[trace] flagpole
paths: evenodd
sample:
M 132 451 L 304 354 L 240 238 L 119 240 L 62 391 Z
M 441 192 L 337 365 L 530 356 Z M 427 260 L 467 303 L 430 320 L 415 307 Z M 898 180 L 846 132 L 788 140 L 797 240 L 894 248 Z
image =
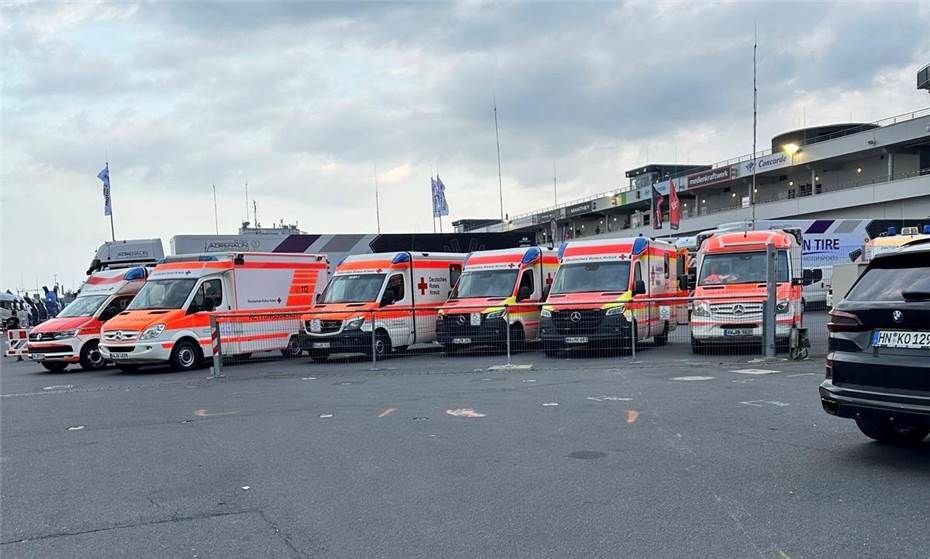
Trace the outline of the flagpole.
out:
M 217 203 L 215 183 L 213 185 L 212 183 L 213 199 L 214 208 L 215 226 L 215 231 L 218 236 L 218 214 Z
M 377 231 L 379 235 L 381 233 L 380 220 L 380 213 L 379 194 L 378 181 L 377 166 L 375 163 L 374 168 L 374 182 L 375 192 L 376 214 Z
M 756 67 L 757 39 L 757 24 L 756 22 L 754 33 L 753 60 L 753 129 L 752 182 L 750 195 L 752 220 L 752 228 L 755 229 L 756 211 L 755 204 L 756 182 L 756 173 L 757 161 L 756 157 L 757 141 L 757 71 Z
M 493 100 L 493 108 L 495 128 L 495 134 L 496 138 L 498 167 L 499 188 L 500 210 L 500 217 L 502 229 L 504 225 L 504 212 L 503 205 L 502 182 L 501 157 L 500 150 L 499 131 L 496 102 L 496 94 Z
M 115 231 L 113 214 L 112 207 L 112 190 L 110 190 L 110 213 L 109 218 L 110 216 L 111 234 L 111 240 L 115 242 Z M 105 166 L 107 170 L 107 177 L 109 183 L 109 178 L 108 161 L 106 161 Z

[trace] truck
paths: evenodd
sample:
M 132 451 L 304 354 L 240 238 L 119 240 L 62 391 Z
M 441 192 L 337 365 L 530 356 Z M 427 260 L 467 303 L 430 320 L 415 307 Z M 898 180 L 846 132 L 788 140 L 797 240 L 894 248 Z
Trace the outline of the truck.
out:
M 29 332 L 27 345 L 29 358 L 39 363 L 49 372 L 62 372 L 71 364 L 79 364 L 82 370 L 91 371 L 102 369 L 107 363 L 99 348 L 102 324 L 123 311 L 142 287 L 148 275 L 148 267 L 138 267 L 103 270 L 92 273 L 81 287 L 76 298 L 54 317 L 43 322 Z
M 183 371 L 199 368 L 207 357 L 212 356 L 211 335 L 211 317 L 218 323 L 223 355 L 247 356 L 256 351 L 280 350 L 282 354 L 292 356 L 299 354 L 298 335 L 300 314 L 310 308 L 328 277 L 328 261 L 324 255 L 299 253 L 230 252 L 195 255 L 170 256 L 159 261 L 136 296 L 124 311 L 102 325 L 101 355 L 124 370 L 133 370 L 147 364 L 169 364 L 174 370 Z
M 568 241 L 559 248 L 559 267 L 541 312 L 541 340 L 547 356 L 554 357 L 577 348 L 614 349 L 632 349 L 635 343 L 651 339 L 657 347 L 665 345 L 687 306 L 686 249 L 677 249 L 673 244 L 644 237 Z
M 827 297 L 827 306 L 831 307 L 846 295 L 873 257 L 894 250 L 911 242 L 930 238 L 930 225 L 925 225 L 922 233 L 919 227 L 904 227 L 898 235 L 895 227 L 889 227 L 886 232 L 874 238 L 866 240 L 860 248 L 848 252 L 850 262 L 833 265 L 833 277 Z
M 792 328 L 801 327 L 803 319 L 803 284 L 813 282 L 813 273 L 802 269 L 802 235 L 799 229 L 785 230 L 748 230 L 710 233 L 702 239 L 697 256 L 697 274 L 691 318 L 691 344 L 693 353 L 701 353 L 710 346 L 761 345 L 763 339 L 764 305 L 767 296 L 766 267 L 767 246 L 772 245 L 776 251 L 776 345 L 787 347 Z
M 436 340 L 436 320 L 439 307 L 445 302 L 462 272 L 465 254 L 400 251 L 396 252 L 351 255 L 345 258 L 337 267 L 316 306 L 302 317 L 301 347 L 308 351 L 313 361 L 325 361 L 334 353 L 375 355 L 375 359 L 386 357 L 416 344 L 433 344 Z
M 501 346 L 507 343 L 508 333 L 512 347 L 521 347 L 524 342 L 538 340 L 540 304 L 547 289 L 551 284 L 558 267 L 558 255 L 552 248 L 529 247 L 472 252 L 465 258 L 463 270 L 448 299 L 438 311 L 436 326 L 437 339 L 447 353 L 454 353 L 463 348 L 479 345 Z

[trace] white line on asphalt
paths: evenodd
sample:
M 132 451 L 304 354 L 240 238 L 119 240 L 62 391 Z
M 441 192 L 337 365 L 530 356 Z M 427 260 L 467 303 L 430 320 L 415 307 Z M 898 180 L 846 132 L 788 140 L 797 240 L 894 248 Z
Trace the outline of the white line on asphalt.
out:
M 822 373 L 813 373 L 810 372 L 806 373 L 799 373 L 788 375 L 786 375 L 790 378 L 800 377 L 805 376 L 818 376 Z
M 547 402 L 542 404 L 543 407 L 552 407 L 559 406 L 559 403 L 555 402 Z
M 752 401 L 741 401 L 740 404 L 756 407 L 763 407 L 763 405 L 769 405 L 779 407 L 785 407 L 790 406 L 790 404 L 778 401 L 764 400 L 754 400 Z
M 750 375 L 762 375 L 773 374 L 781 371 L 766 369 L 740 369 L 729 371 L 734 373 Z
M 452 409 L 446 410 L 446 414 L 457 417 L 476 418 L 486 417 L 486 415 L 482 413 L 479 413 L 472 409 L 468 408 L 461 408 L 457 409 Z
M 585 398 L 588 400 L 600 402 L 607 401 L 631 401 L 634 399 L 627 397 L 605 396 L 594 396 Z
M 69 385 L 53 385 L 44 387 L 43 390 L 65 390 L 73 388 L 73 385 L 67 384 Z
M 712 380 L 716 377 L 708 376 L 682 376 L 680 377 L 674 377 L 670 380 L 679 381 L 703 381 Z
M 75 426 L 71 426 L 67 427 L 67 430 L 70 431 L 76 431 L 84 429 L 86 427 L 83 425 L 77 425 Z

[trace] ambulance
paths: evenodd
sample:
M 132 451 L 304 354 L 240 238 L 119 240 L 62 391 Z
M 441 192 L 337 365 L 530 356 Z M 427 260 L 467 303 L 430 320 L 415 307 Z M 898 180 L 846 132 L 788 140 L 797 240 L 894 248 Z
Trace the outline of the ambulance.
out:
M 102 369 L 107 363 L 99 348 L 102 324 L 124 310 L 143 285 L 149 270 L 143 266 L 125 269 L 114 269 L 99 271 L 90 275 L 80 289 L 77 297 L 53 318 L 46 320 L 29 332 L 27 345 L 30 359 L 39 362 L 47 371 L 58 372 L 65 370 L 69 364 L 79 364 L 82 369 L 88 371 Z
M 721 232 L 713 232 L 702 239 L 697 257 L 697 271 L 691 322 L 691 345 L 694 353 L 702 353 L 709 345 L 761 345 L 763 338 L 763 306 L 767 296 L 766 271 L 766 246 L 772 244 L 776 251 L 776 345 L 787 347 L 792 328 L 802 326 L 803 312 L 803 285 L 812 281 L 811 272 L 802 270 L 801 253 L 803 244 L 800 229 L 782 230 L 752 230 Z
M 300 354 L 298 342 L 299 313 L 312 305 L 321 285 L 325 285 L 328 274 L 328 262 L 324 256 L 314 254 L 230 252 L 166 257 L 154 267 L 143 286 L 126 310 L 104 324 L 100 349 L 104 358 L 114 361 L 123 370 L 133 370 L 142 365 L 168 363 L 176 370 L 190 370 L 201 366 L 205 357 L 212 355 L 210 314 L 221 320 L 219 328 L 223 355 L 247 356 L 256 351 L 280 350 L 285 355 Z
M 538 339 L 540 305 L 546 289 L 551 285 L 558 266 L 558 256 L 554 250 L 534 246 L 512 249 L 480 251 L 469 254 L 464 263 L 463 271 L 447 301 L 438 312 L 436 326 L 438 342 L 449 352 L 473 345 L 506 345 L 508 326 L 512 347 L 519 347 L 525 341 Z
M 351 255 L 340 262 L 314 310 L 302 317 L 301 347 L 306 348 L 314 361 L 325 361 L 332 353 L 360 353 L 385 357 L 395 351 L 402 351 L 413 344 L 434 343 L 436 339 L 436 321 L 438 309 L 447 299 L 452 288 L 462 271 L 465 255 L 452 253 L 401 252 Z
M 687 306 L 686 248 L 678 249 L 672 244 L 643 237 L 567 242 L 559 248 L 560 266 L 541 312 L 541 337 L 546 355 L 551 357 L 575 348 L 631 348 L 634 339 L 638 342 L 652 338 L 657 346 L 666 344 L 670 334 L 676 327 Z

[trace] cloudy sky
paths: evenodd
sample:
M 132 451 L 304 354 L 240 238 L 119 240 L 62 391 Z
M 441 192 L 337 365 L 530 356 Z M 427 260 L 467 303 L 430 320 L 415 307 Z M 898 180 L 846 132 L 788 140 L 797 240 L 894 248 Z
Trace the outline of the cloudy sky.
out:
M 648 162 L 708 163 L 751 151 L 753 22 L 759 22 L 760 145 L 787 128 L 849 120 L 869 121 L 929 106 L 930 96 L 914 87 L 916 70 L 930 60 L 930 2 L 856 3 L 407 3 L 331 4 L 302 2 L 22 3 L 0 3 L 2 178 L 2 289 L 50 284 L 54 273 L 69 286 L 79 282 L 96 246 L 110 236 L 96 173 L 110 161 L 117 238 L 169 238 L 176 234 L 212 233 L 214 229 L 211 183 L 217 186 L 220 232 L 233 233 L 245 215 L 244 182 L 257 203 L 260 222 L 295 221 L 308 232 L 358 232 L 375 230 L 373 185 L 376 167 L 381 189 L 381 227 L 389 232 L 430 231 L 429 176 L 437 169 L 447 186 L 452 218 L 498 216 L 497 167 L 492 108 L 494 97 L 499 111 L 505 211 L 513 215 L 552 204 L 553 163 L 557 170 L 560 202 L 624 184 L 623 171 Z

